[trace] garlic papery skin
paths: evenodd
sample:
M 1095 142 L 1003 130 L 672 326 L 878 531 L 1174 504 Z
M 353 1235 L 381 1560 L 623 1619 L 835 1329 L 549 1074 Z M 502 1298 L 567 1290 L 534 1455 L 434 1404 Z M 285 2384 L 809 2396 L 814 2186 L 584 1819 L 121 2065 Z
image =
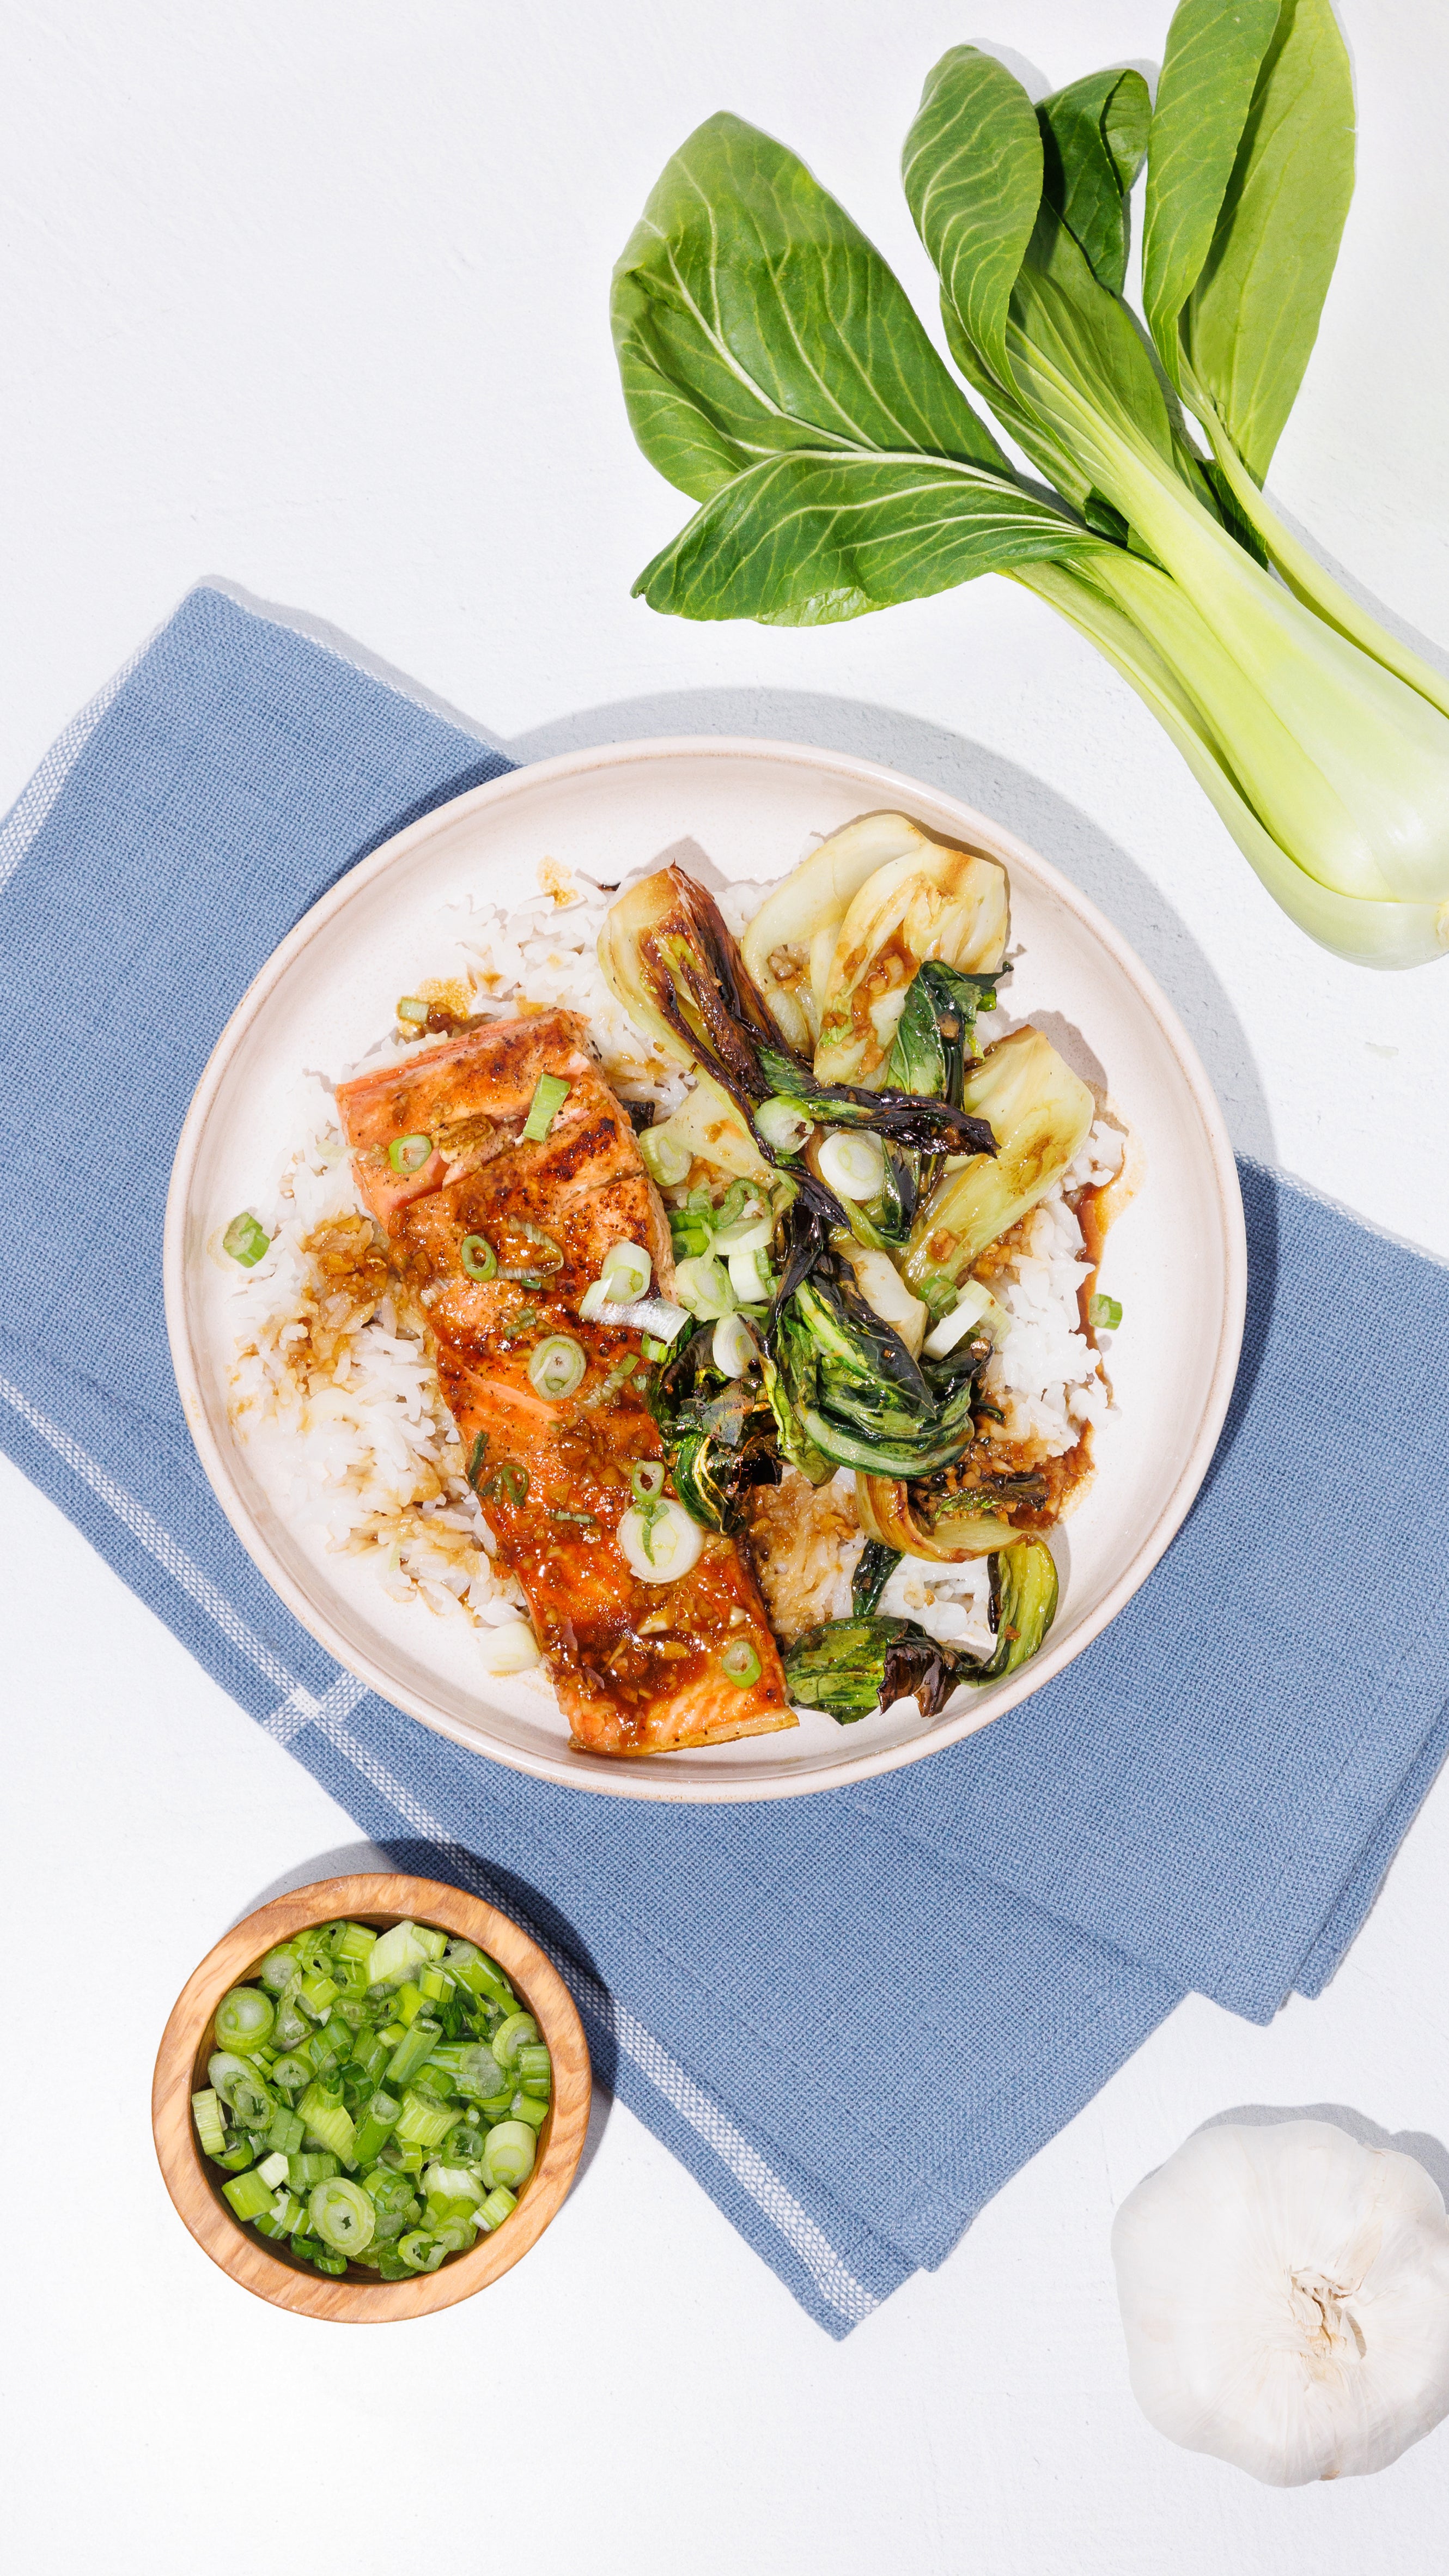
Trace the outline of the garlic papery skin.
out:
M 1449 2413 L 1449 2221 L 1439 2189 L 1417 2160 L 1395 2151 L 1365 2148 L 1330 2122 L 1299 2120 L 1263 2125 L 1221 2124 L 1197 2133 L 1128 2196 L 1113 2223 L 1112 2246 L 1133 2391 L 1153 2426 L 1184 2447 L 1214 2453 L 1268 2484 L 1287 2485 L 1381 2470 Z

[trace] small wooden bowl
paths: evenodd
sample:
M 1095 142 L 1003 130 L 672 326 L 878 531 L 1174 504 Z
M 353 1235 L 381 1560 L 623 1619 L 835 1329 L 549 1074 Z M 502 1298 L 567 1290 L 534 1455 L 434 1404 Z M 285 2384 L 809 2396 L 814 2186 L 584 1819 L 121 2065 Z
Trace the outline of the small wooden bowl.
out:
M 516 1924 L 485 1902 L 444 1883 L 398 1875 L 344 1877 L 303 1887 L 259 1909 L 226 1934 L 190 1977 L 169 2018 L 158 2055 L 151 2097 L 155 2143 L 167 2191 L 193 2237 L 218 2266 L 248 2290 L 285 2310 L 338 2322 L 392 2322 L 445 2308 L 472 2295 L 513 2267 L 540 2237 L 566 2197 L 582 2150 L 589 2114 L 592 2072 L 582 2025 L 569 1993 L 543 1952 Z M 505 2225 L 430 2274 L 386 2284 L 359 2265 L 334 2278 L 323 2275 L 241 2226 L 222 2195 L 222 2173 L 202 2153 L 191 2109 L 191 2094 L 205 2086 L 207 2061 L 215 2048 L 214 2014 L 225 1993 L 248 1977 L 268 1951 L 307 1927 L 344 1917 L 381 1929 L 407 1918 L 465 1937 L 496 1959 L 536 2020 L 553 2059 L 551 2111 L 539 2134 L 536 2165 Z

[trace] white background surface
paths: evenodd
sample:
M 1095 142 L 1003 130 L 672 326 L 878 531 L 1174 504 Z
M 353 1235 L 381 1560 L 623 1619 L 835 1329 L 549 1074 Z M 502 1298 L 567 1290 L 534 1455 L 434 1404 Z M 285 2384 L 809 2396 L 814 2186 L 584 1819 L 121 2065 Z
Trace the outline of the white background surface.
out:
M 290 0 L 223 8 L 10 3 L 0 23 L 5 579 L 0 806 L 74 711 L 204 572 L 332 622 L 525 755 L 655 731 L 742 730 L 843 744 L 954 788 L 1031 838 L 1111 913 L 1160 976 L 1206 1055 L 1238 1141 L 1449 1255 L 1447 968 L 1381 981 L 1313 952 L 1267 902 L 1161 735 L 1121 684 L 1039 605 L 998 580 L 815 636 L 661 621 L 627 597 L 631 578 L 684 513 L 632 448 L 608 354 L 607 271 L 663 158 L 701 116 L 728 104 L 793 142 L 934 310 L 894 169 L 924 71 L 949 42 L 989 38 L 1056 83 L 1103 63 L 1160 55 L 1167 0 L 1002 0 L 982 18 L 936 0 L 725 0 L 502 8 L 471 0 Z M 380 2576 L 415 2567 L 761 2571 L 1228 2576 L 1437 2576 L 1448 2557 L 1449 2431 L 1376 2480 L 1280 2496 L 1158 2440 L 1127 2390 L 1106 2245 L 1115 2202 L 1201 2120 L 1233 2104 L 1345 2103 L 1389 2131 L 1445 2133 L 1445 1917 L 1449 1785 L 1434 1793 L 1329 1995 L 1259 2032 L 1193 2000 L 994 2204 L 937 2277 L 917 2279 L 840 2348 L 809 2323 L 678 2166 L 619 2108 L 607 2113 L 581 2186 L 535 2255 L 485 2298 L 392 2336 L 350 2336 L 274 2315 L 216 2275 L 171 2215 L 151 2157 L 146 2102 L 152 2049 L 176 1989 L 223 1925 L 358 1839 L 346 1816 L 212 1686 L 49 1505 L 0 1474 L 9 1726 L 7 2062 L 11 2103 L 71 2103 L 63 2170 L 37 2208 L 22 2178 L 7 2198 L 6 2496 L 12 2563 L 53 2576 L 169 2576 L 243 2554 Z M 1274 472 L 1276 496 L 1351 576 L 1429 638 L 1448 639 L 1442 127 L 1449 21 L 1429 0 L 1345 0 L 1360 92 L 1360 185 L 1320 345 Z M 66 2015 L 79 1950 L 105 2005 L 80 2099 Z M 99 2169 L 93 2206 L 75 2177 L 93 2139 Z

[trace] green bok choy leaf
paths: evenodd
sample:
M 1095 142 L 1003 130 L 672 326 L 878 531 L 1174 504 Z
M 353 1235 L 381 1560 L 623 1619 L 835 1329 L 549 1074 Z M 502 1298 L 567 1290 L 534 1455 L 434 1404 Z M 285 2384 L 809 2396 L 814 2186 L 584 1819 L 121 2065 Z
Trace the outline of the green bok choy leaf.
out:
M 906 197 L 940 279 L 946 339 L 956 365 L 1051 488 L 1024 480 L 931 347 L 900 285 L 847 215 L 790 152 L 734 117 L 712 117 L 668 164 L 615 273 L 614 323 L 627 404 L 644 452 L 701 507 L 635 587 L 667 613 L 805 624 L 840 619 L 1003 570 L 1046 601 L 1102 652 L 1163 723 L 1268 890 L 1310 936 L 1349 959 L 1386 967 L 1431 961 L 1449 944 L 1449 683 L 1368 617 L 1278 520 L 1261 487 L 1315 339 L 1353 182 L 1353 105 L 1349 61 L 1328 0 L 1183 0 L 1170 23 L 1156 108 L 1132 70 L 1092 73 L 1034 106 L 1011 72 L 970 45 L 953 48 L 932 71 L 903 153 Z M 1142 285 L 1150 347 L 1128 305 L 1129 193 L 1146 151 Z

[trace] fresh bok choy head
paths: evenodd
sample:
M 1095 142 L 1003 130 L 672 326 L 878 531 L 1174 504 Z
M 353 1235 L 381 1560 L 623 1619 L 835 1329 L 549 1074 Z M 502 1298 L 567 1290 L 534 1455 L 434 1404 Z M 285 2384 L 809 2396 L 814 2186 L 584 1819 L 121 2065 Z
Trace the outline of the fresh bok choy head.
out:
M 1135 70 L 1094 72 L 1035 105 L 1005 66 L 970 46 L 954 47 L 932 70 L 904 151 L 905 193 L 938 278 L 953 361 L 1050 488 L 1023 477 L 935 352 L 902 287 L 847 215 L 788 150 L 732 115 L 711 117 L 668 163 L 614 274 L 613 325 L 629 415 L 645 454 L 700 507 L 635 585 L 656 610 L 692 617 L 823 624 L 1003 571 L 1044 599 L 1094 643 L 1158 716 L 1270 893 L 1309 935 L 1348 959 L 1385 968 L 1430 961 L 1449 945 L 1449 683 L 1369 618 L 1278 520 L 1261 488 L 1311 351 L 1353 184 L 1353 84 L 1330 0 L 1184 0 L 1171 20 L 1155 108 Z M 1150 351 L 1127 304 L 1128 193 L 1146 160 L 1141 286 Z

